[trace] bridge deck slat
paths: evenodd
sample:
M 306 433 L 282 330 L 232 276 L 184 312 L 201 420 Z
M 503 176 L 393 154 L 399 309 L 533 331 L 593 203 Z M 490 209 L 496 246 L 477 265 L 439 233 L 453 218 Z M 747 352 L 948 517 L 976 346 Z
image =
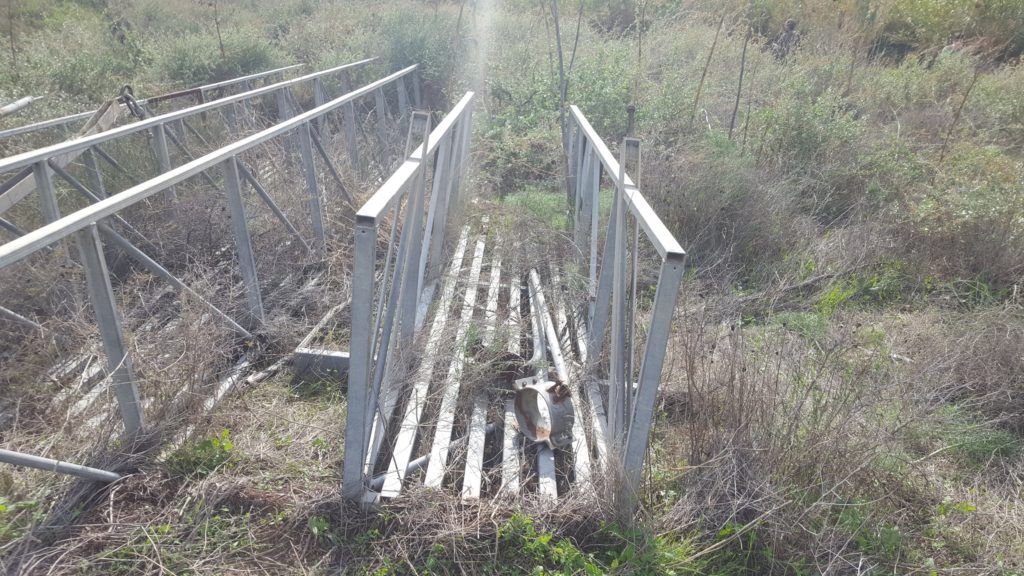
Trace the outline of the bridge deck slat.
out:
M 401 491 L 407 468 L 410 461 L 420 426 L 420 422 L 426 403 L 430 383 L 432 379 L 440 342 L 446 328 L 451 304 L 455 296 L 455 291 L 468 241 L 469 226 L 462 229 L 442 291 L 441 298 L 436 309 L 423 358 L 417 371 L 395 444 L 390 465 L 381 493 L 381 497 L 397 497 Z
M 465 294 L 461 316 L 455 339 L 455 349 L 445 384 L 445 388 L 434 436 L 424 483 L 428 487 L 440 488 L 444 480 L 452 435 L 456 408 L 464 363 L 466 337 L 475 306 L 486 241 L 482 234 L 477 241 Z

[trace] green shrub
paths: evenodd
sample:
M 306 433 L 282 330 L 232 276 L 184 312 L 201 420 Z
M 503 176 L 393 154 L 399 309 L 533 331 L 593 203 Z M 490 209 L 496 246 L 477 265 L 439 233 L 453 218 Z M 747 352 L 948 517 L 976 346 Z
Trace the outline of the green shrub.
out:
M 976 278 L 988 281 L 996 288 L 1007 287 L 1018 281 L 1019 270 L 1024 269 L 1024 196 L 1021 192 L 1021 183 L 1024 179 L 1024 163 L 993 146 L 981 147 L 966 144 L 956 148 L 931 187 L 920 197 L 912 213 L 916 233 L 920 236 L 927 252 L 950 276 L 968 279 Z
M 251 30 L 225 32 L 223 36 L 224 44 L 223 56 L 216 36 L 209 34 L 194 34 L 173 38 L 160 47 L 154 63 L 156 74 L 162 79 L 184 87 L 190 87 L 219 81 L 278 67 L 284 63 L 285 58 L 278 48 Z
M 226 428 L 218 435 L 209 437 L 198 442 L 184 446 L 175 451 L 167 460 L 167 464 L 171 471 L 179 475 L 189 477 L 201 477 L 206 476 L 223 467 L 230 467 L 234 448 L 229 432 Z

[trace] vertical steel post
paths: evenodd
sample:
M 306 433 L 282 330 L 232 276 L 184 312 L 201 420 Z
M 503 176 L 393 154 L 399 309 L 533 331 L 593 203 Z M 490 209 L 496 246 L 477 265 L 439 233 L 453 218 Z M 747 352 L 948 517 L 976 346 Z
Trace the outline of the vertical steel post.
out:
M 307 122 L 298 127 L 301 160 L 303 167 L 309 199 L 310 214 L 314 230 L 316 248 L 322 258 L 326 255 L 326 240 L 324 228 L 322 206 L 313 153 L 311 126 Z
M 107 359 L 107 366 L 127 436 L 134 436 L 144 428 L 144 419 L 133 367 L 123 335 L 120 316 L 111 284 L 96 223 L 75 233 L 86 276 L 87 284 Z
M 228 201 L 236 248 L 243 281 L 245 285 L 249 312 L 252 321 L 257 324 L 262 324 L 265 318 L 253 249 L 248 229 L 237 162 L 237 158 L 233 157 L 222 163 L 226 193 Z
M 326 93 L 323 83 L 322 78 L 318 77 L 314 79 L 313 90 L 314 106 L 318 108 L 327 102 Z M 327 118 L 323 117 L 315 120 L 317 128 L 322 131 L 324 131 L 327 125 Z
M 351 165 L 353 169 L 361 173 L 361 168 L 357 138 L 357 127 L 356 123 L 354 103 L 350 101 L 343 106 L 344 121 L 343 122 L 348 146 Z M 341 83 L 343 93 L 348 94 L 351 90 L 351 86 L 348 71 L 344 70 L 341 74 Z
M 90 183 L 98 196 L 102 199 L 107 197 L 104 183 L 97 159 L 91 147 L 83 151 L 83 158 L 85 166 Z
M 420 109 L 423 107 L 421 97 L 421 86 L 422 82 L 418 67 L 417 69 L 412 72 L 413 98 L 413 104 L 416 109 Z
M 287 120 L 292 117 L 292 113 L 288 98 L 288 87 L 284 87 L 275 91 L 275 98 L 278 111 L 278 118 L 279 122 Z
M 598 290 L 597 280 L 598 268 L 598 255 L 597 251 L 599 238 L 600 201 L 601 170 L 602 166 L 591 144 L 587 145 L 589 157 L 585 156 L 586 186 L 584 194 L 590 198 L 590 244 L 589 267 L 590 307 L 588 319 L 593 320 L 594 307 Z M 586 162 L 587 157 L 590 162 Z
M 631 426 L 628 432 L 623 464 L 627 476 L 625 502 L 633 502 L 638 489 L 648 440 L 655 415 L 656 394 L 661 378 L 670 328 L 684 268 L 683 256 L 670 254 L 662 263 L 643 360 L 640 369 L 639 384 Z
M 372 364 L 371 350 L 374 337 L 372 332 L 375 277 L 375 263 L 377 236 L 377 221 L 359 221 L 357 217 L 353 263 L 351 309 L 351 350 L 349 372 L 342 493 L 345 498 L 355 500 L 361 497 L 364 489 L 363 464 L 368 446 L 367 427 L 367 417 L 373 418 L 367 404 Z
M 238 120 L 238 115 L 237 104 L 231 104 L 222 108 L 223 116 L 227 132 L 232 139 L 238 139 L 240 136 L 240 128 Z
M 424 212 L 423 208 L 426 190 L 426 177 L 429 159 L 427 152 L 431 125 L 430 114 L 426 112 L 416 112 L 410 122 L 409 140 L 415 143 L 414 137 L 422 137 L 421 158 L 417 175 L 409 192 L 408 206 L 403 229 L 411 228 L 411 233 L 408 238 L 409 242 L 409 249 L 406 253 L 405 271 L 402 275 L 400 325 L 400 344 L 405 345 L 410 343 L 416 329 L 416 312 L 420 292 L 419 271 L 421 267 L 420 257 L 423 251 L 415 249 L 423 245 Z
M 410 112 L 408 101 L 408 97 L 405 80 L 404 76 L 399 78 L 396 83 L 398 99 L 398 111 L 399 117 L 403 117 Z
M 183 145 L 187 146 L 188 142 L 188 139 L 186 131 L 184 118 L 179 118 L 175 123 L 176 131 L 180 141 Z
M 315 107 L 319 107 L 326 103 L 326 94 L 322 79 L 319 77 L 314 79 L 313 90 L 314 101 Z
M 33 164 L 33 171 L 35 180 L 36 188 L 39 193 L 40 209 L 45 222 L 51 223 L 61 218 L 60 214 L 58 202 L 52 179 L 52 173 L 45 160 Z
M 588 356 L 595 361 L 600 357 L 603 350 L 604 340 L 604 334 L 607 324 L 613 283 L 614 251 L 617 240 L 617 233 L 618 211 L 612 208 L 610 218 L 600 262 L 600 275 L 597 286 L 590 326 L 590 341 L 588 345 Z M 596 240 L 591 244 L 596 247 Z
M 625 209 L 624 188 L 621 177 L 625 172 L 620 168 L 620 180 L 615 191 L 614 209 L 616 214 L 615 229 L 615 241 L 613 248 L 611 305 L 612 305 L 608 409 L 610 444 L 621 449 L 625 430 L 625 395 L 629 393 L 624 372 L 625 288 Z
M 450 160 L 454 139 L 450 131 L 439 144 L 436 151 L 430 203 L 428 210 L 426 236 L 421 247 L 420 266 L 417 277 L 417 281 L 420 291 L 424 289 L 426 284 L 436 279 L 440 269 L 439 264 L 446 222 L 448 193 L 447 185 L 450 177 Z
M 158 124 L 153 128 L 154 146 L 160 174 L 168 172 L 171 168 L 171 164 L 170 160 L 166 134 L 166 128 L 164 124 Z M 175 186 L 169 186 L 168 189 L 172 201 L 177 199 L 176 190 Z
M 378 88 L 375 92 L 375 111 L 377 130 L 381 146 L 385 146 L 387 141 L 386 120 L 386 102 L 382 88 Z

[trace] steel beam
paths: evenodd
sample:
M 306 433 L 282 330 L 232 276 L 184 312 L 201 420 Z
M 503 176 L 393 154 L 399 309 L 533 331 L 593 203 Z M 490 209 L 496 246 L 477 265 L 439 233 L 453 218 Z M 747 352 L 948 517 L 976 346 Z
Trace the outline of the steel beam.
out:
M 57 473 L 76 476 L 90 480 L 107 483 L 115 482 L 121 479 L 120 474 L 90 467 L 17 452 L 0 448 L 0 462 Z
M 310 215 L 314 231 L 316 252 L 322 257 L 326 257 L 326 237 L 324 227 L 321 198 L 313 155 L 313 147 L 310 123 L 304 123 L 298 127 L 298 132 L 297 136 L 299 141 L 300 153 L 308 196 Z
M 144 419 L 132 362 L 123 334 L 121 320 L 103 252 L 103 247 L 96 224 L 92 224 L 75 234 L 85 273 L 90 296 L 107 359 L 107 368 L 119 407 L 126 434 L 130 437 L 137 435 L 144 428 Z
M 321 116 L 341 107 L 412 71 L 416 67 L 410 67 L 339 97 L 321 107 L 304 113 L 292 119 L 269 128 L 209 153 L 204 156 L 175 168 L 165 174 L 139 184 L 89 207 L 84 208 L 58 221 L 31 232 L 21 238 L 0 246 L 0 268 L 4 267 L 99 220 L 164 190 L 169 186 L 179 183 L 260 144 L 296 128 L 300 124 Z
M 172 169 L 167 141 L 166 127 L 162 124 L 158 124 L 153 128 L 154 146 L 155 154 L 158 162 L 159 174 L 165 174 Z M 176 189 L 172 184 L 167 189 L 172 200 L 177 200 Z
M 234 235 L 237 254 L 247 297 L 249 315 L 256 324 L 262 325 L 265 319 L 254 254 L 248 229 L 244 202 L 241 192 L 241 187 L 236 158 L 232 157 L 223 163 L 224 181 Z

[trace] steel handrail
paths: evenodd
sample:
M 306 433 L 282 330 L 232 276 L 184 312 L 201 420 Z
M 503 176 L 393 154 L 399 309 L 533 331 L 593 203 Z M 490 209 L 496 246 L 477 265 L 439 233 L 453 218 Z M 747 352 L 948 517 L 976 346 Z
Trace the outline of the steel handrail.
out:
M 11 171 L 43 161 L 61 154 L 87 149 L 93 146 L 127 135 L 163 125 L 169 122 L 193 116 L 197 114 L 214 110 L 227 105 L 264 95 L 330 74 L 365 65 L 375 59 L 369 58 L 273 84 L 242 93 L 225 97 L 211 102 L 164 114 L 88 136 L 55 144 L 19 154 L 0 160 L 0 173 Z
M 274 74 L 305 66 L 305 64 L 296 64 L 252 74 L 232 79 L 204 85 L 171 94 L 158 96 L 137 101 L 141 104 L 146 104 L 153 98 L 158 98 L 162 100 L 174 95 L 185 95 L 189 93 L 202 92 L 213 90 L 252 80 L 263 78 Z M 86 120 L 95 114 L 97 110 L 92 110 L 21 126 L 0 131 L 0 139 L 33 132 L 47 128 L 64 125 L 80 120 Z
M 576 105 L 569 107 L 573 118 L 593 147 L 599 160 L 604 166 L 608 175 L 616 187 L 623 186 L 625 193 L 624 198 L 627 206 L 636 218 L 661 257 L 669 259 L 681 259 L 685 257 L 685 252 L 638 189 L 628 174 L 624 174 L 623 183 L 619 180 L 620 166 L 618 161 Z

